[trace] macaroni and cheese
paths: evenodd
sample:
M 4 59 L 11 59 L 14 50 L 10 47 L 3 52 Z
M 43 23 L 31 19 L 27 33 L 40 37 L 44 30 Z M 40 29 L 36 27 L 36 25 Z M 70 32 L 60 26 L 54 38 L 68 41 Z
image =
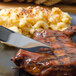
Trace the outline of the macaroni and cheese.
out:
M 1 25 L 10 29 L 14 31 L 29 37 L 32 37 L 34 32 L 34 31 L 38 30 L 36 31 L 41 31 L 45 29 L 58 30 L 62 31 L 68 27 L 69 25 L 70 27 L 71 19 L 71 18 L 68 14 L 68 13 L 61 11 L 59 8 L 55 7 L 51 9 L 49 9 L 37 6 L 38 7 L 34 7 L 20 8 L 16 8 L 2 9 L 0 11 L 0 25 Z

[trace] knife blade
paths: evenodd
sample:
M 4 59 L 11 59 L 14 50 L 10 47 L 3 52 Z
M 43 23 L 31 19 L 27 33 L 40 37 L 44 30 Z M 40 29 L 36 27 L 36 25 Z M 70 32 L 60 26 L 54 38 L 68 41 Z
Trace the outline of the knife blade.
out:
M 0 25 L 0 41 L 4 42 L 6 44 L 19 48 L 25 49 L 29 51 L 34 51 L 42 47 L 46 48 L 44 47 L 48 48 L 46 47 L 53 48 L 51 46 L 47 45 L 32 39 L 28 37 L 22 35 L 11 30 L 4 27 Z

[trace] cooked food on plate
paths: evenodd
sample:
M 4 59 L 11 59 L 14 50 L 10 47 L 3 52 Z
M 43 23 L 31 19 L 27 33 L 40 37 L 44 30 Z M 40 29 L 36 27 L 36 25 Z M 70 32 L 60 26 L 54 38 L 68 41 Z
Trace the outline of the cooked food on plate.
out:
M 22 2 L 32 2 L 36 4 L 41 4 L 49 6 L 53 5 L 60 2 L 68 3 L 73 4 L 71 3 L 76 3 L 76 0 L 2 0 L 0 1 L 7 2 L 15 1 Z
M 23 35 L 28 37 L 33 38 L 33 39 L 48 45 L 52 47 L 50 48 L 41 48 L 38 50 L 34 52 L 30 52 L 27 50 L 20 49 L 17 53 L 16 56 L 12 57 L 11 60 L 13 62 L 16 64 L 17 68 L 22 69 L 26 72 L 30 74 L 30 75 L 37 76 L 76 76 L 76 43 L 72 41 L 72 37 L 76 35 L 76 25 L 72 26 L 70 26 L 71 22 L 72 19 L 68 13 L 63 11 L 57 7 L 54 7 L 51 9 L 45 7 L 35 6 L 31 6 L 24 8 L 22 7 L 14 8 L 0 9 L 0 25 L 1 25 L 7 28 Z M 0 0 L 0 2 L 11 2 L 15 1 L 22 2 L 31 2 L 36 4 L 40 4 L 48 6 L 50 6 L 60 2 L 69 3 L 76 3 L 76 1 L 75 0 L 69 1 L 71 0 Z M 19 41 L 14 40 L 17 42 Z M 0 34 L 3 35 L 3 34 L 4 33 Z M 19 39 L 20 41 L 20 38 Z
M 32 2 L 38 4 L 43 4 L 49 6 L 57 3 L 61 1 L 62 0 L 16 0 L 14 1 L 23 2 Z M 15 0 L 1 0 L 4 2 L 10 2 Z
M 14 31 L 29 37 L 32 37 L 35 30 L 36 31 L 40 32 L 45 29 L 57 30 L 62 31 L 69 27 L 71 22 L 71 18 L 68 13 L 64 12 L 60 9 L 56 7 L 55 7 L 51 9 L 44 8 L 42 7 L 37 6 L 35 7 L 20 8 L 16 8 L 2 9 L 0 11 L 0 25 L 1 25 L 10 29 Z
M 76 73 L 76 42 L 75 44 L 72 40 L 72 36 L 76 35 L 76 25 L 71 27 L 70 27 L 63 31 L 53 30 L 44 30 L 41 32 L 36 31 L 34 34 L 34 38 L 32 39 L 34 39 L 41 42 L 49 45 L 52 46 L 52 50 L 51 48 L 42 48 L 35 52 L 29 52 L 25 50 L 20 49 L 17 53 L 15 57 L 12 58 L 12 60 L 18 67 L 22 68 L 26 71 L 35 76 L 66 76 L 64 75 L 69 76 L 74 76 L 76 75 L 75 71 Z

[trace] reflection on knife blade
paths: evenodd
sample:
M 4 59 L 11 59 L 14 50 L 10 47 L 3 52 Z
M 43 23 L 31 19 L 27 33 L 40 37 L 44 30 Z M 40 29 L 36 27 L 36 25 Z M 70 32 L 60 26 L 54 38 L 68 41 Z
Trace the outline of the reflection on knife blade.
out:
M 37 48 L 42 47 L 50 47 L 51 49 L 51 46 L 47 45 L 32 39 L 17 33 L 6 28 L 2 26 L 0 26 L 0 41 L 2 41 L 7 44 L 13 46 L 24 49 L 28 49 L 28 52 L 30 48 L 32 51 L 32 47 L 33 49 L 39 47 Z

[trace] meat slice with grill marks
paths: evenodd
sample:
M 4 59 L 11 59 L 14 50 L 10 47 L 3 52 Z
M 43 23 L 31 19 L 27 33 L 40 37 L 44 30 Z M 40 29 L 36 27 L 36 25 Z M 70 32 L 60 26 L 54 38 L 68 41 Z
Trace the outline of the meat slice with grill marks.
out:
M 35 76 L 74 76 L 76 75 L 75 71 L 76 73 L 76 42 L 75 44 L 72 40 L 72 36 L 76 35 L 76 25 L 71 27 L 70 27 L 64 31 L 63 32 L 59 31 L 47 30 L 45 30 L 39 33 L 40 32 L 35 32 L 34 37 L 34 39 L 41 42 L 49 45 L 52 46 L 52 50 L 51 48 L 42 48 L 40 49 L 36 52 L 29 52 L 25 50 L 20 49 L 16 55 L 16 56 L 12 58 L 12 61 L 18 66 L 22 68 L 26 71 Z

